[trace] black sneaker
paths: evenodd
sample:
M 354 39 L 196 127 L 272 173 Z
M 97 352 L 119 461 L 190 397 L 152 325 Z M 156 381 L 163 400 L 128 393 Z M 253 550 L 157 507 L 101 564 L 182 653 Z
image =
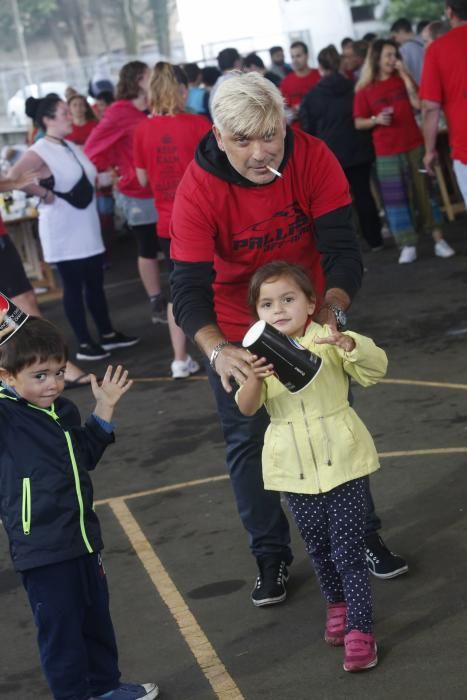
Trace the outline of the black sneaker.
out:
M 101 346 L 96 343 L 90 342 L 92 343 L 80 344 L 78 350 L 76 354 L 76 359 L 83 361 L 92 360 L 98 360 L 106 358 L 110 356 L 110 352 L 109 352 Z
M 162 295 L 158 295 L 151 300 L 152 314 L 151 320 L 153 324 L 160 323 L 167 324 L 167 304 L 165 300 Z
M 106 335 L 101 337 L 101 345 L 104 350 L 113 350 L 113 349 L 129 347 L 133 346 L 140 342 L 140 338 L 132 336 L 127 336 L 117 331 L 114 331 L 113 334 Z
M 259 571 L 255 586 L 251 594 L 252 603 L 257 607 L 276 604 L 282 602 L 286 599 L 286 583 L 288 579 L 288 573 L 285 562 L 275 556 L 265 556 L 257 559 Z
M 393 553 L 389 550 L 380 536 L 376 532 L 366 537 L 365 555 L 370 573 L 380 579 L 390 579 L 402 575 L 408 571 L 408 564 L 403 558 Z

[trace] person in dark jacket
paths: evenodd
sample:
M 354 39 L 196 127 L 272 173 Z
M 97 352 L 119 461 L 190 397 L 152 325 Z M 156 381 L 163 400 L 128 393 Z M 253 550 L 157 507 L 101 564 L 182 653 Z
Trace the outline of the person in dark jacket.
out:
M 358 243 L 354 234 L 348 183 L 337 160 L 322 141 L 285 127 L 283 99 L 274 84 L 255 73 L 234 76 L 220 85 L 213 101 L 214 128 L 201 142 L 177 189 L 171 221 L 171 257 L 174 263 L 171 282 L 176 323 L 199 345 L 208 360 L 208 377 L 215 396 L 224 433 L 228 466 L 241 520 L 249 534 L 251 550 L 260 571 L 251 598 L 256 607 L 281 603 L 286 599 L 287 567 L 293 560 L 288 523 L 281 506 L 279 493 L 264 490 L 261 462 L 263 439 L 269 420 L 264 410 L 249 418 L 241 415 L 235 402 L 230 381 L 245 382 L 253 356 L 239 345 L 252 320 L 246 303 L 249 280 L 259 266 L 278 259 L 302 265 L 317 290 L 320 307 L 317 321 L 335 328 L 345 322 L 345 313 L 361 284 L 362 266 Z M 367 480 L 367 557 L 372 574 L 387 579 L 408 571 L 405 561 L 389 552 L 376 531 L 381 525 L 376 515 Z
M 38 630 L 38 642 L 43 669 L 54 700 L 99 698 L 104 696 L 110 700 L 155 699 L 160 692 L 155 684 L 124 684 L 119 682 L 118 652 L 109 607 L 108 588 L 101 555 L 103 547 L 99 521 L 93 507 L 93 490 L 89 471 L 95 468 L 106 447 L 114 441 L 112 418 L 115 405 L 131 386 L 127 372 L 119 365 L 114 372 L 110 365 L 101 384 L 91 375 L 92 390 L 96 401 L 95 410 L 82 427 L 77 406 L 62 397 L 67 350 L 65 342 L 53 325 L 43 319 L 30 316 L 20 328 L 10 333 L 3 310 L 0 315 L 0 484 L 0 513 L 8 538 L 13 566 L 21 574 Z
M 319 52 L 318 61 L 322 79 L 305 97 L 300 109 L 299 118 L 304 131 L 323 140 L 337 157 L 345 173 L 350 185 L 354 204 L 359 218 L 362 235 L 372 250 L 379 250 L 383 245 L 381 230 L 382 225 L 370 187 L 370 180 L 372 165 L 375 157 L 371 138 L 367 132 L 357 131 L 354 126 L 353 109 L 354 83 L 339 72 L 341 59 L 335 47 L 331 45 Z

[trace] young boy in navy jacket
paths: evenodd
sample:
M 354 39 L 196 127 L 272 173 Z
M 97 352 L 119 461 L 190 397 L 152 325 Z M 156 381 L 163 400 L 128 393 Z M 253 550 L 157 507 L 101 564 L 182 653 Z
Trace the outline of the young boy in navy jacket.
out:
M 115 406 L 131 386 L 127 371 L 109 366 L 100 385 L 92 374 L 92 389 L 96 402 L 95 410 L 82 427 L 77 406 L 62 397 L 67 350 L 65 342 L 53 325 L 42 319 L 32 317 L 0 346 L 0 516 L 7 532 L 13 564 L 22 577 L 38 630 L 38 641 L 43 670 L 55 700 L 86 700 L 105 697 L 111 700 L 151 700 L 160 694 L 156 684 L 120 684 L 117 647 L 109 609 L 108 587 L 100 553 L 103 547 L 99 522 L 93 507 L 93 486 L 88 471 L 95 468 L 106 447 L 115 441 L 111 420 Z

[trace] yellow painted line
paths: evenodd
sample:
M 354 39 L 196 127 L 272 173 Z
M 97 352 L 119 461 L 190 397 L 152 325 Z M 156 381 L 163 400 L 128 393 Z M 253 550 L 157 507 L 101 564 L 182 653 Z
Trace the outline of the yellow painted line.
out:
M 467 452 L 467 446 L 465 447 L 437 448 L 429 449 L 425 449 L 406 451 L 397 451 L 380 453 L 378 454 L 379 458 L 398 457 L 412 457 L 426 455 L 452 454 L 465 453 Z
M 213 483 L 228 480 L 230 475 L 224 474 L 191 481 L 178 483 L 123 495 L 117 498 L 125 501 L 182 489 L 195 487 L 200 485 Z M 437 448 L 401 451 L 394 451 L 378 453 L 378 457 L 382 459 L 396 457 L 409 457 L 426 456 L 444 454 L 458 454 L 467 453 L 467 446 L 457 447 Z M 94 506 L 106 505 L 110 505 L 117 499 L 113 497 L 95 501 Z
M 135 551 L 150 577 L 153 584 L 172 615 L 175 619 L 182 635 L 217 697 L 220 700 L 244 700 L 244 697 L 225 667 L 185 602 L 160 560 L 157 556 L 123 499 L 113 499 L 109 504 Z
M 213 483 L 218 481 L 227 480 L 229 477 L 227 473 L 222 475 L 214 476 L 196 480 L 174 484 L 129 494 L 117 497 L 120 499 L 128 500 L 161 493 L 192 487 L 208 483 Z M 115 497 L 95 501 L 95 506 L 109 504 L 116 499 Z
M 206 381 L 208 376 L 204 375 L 195 375 L 182 379 L 184 380 L 176 380 L 169 376 L 165 377 L 150 377 L 132 378 L 134 383 L 149 383 L 166 382 L 183 383 L 191 381 L 197 381 L 201 380 Z
M 467 384 L 443 382 L 437 382 L 418 380 L 394 379 L 389 379 L 388 378 L 378 380 L 378 383 L 386 384 L 414 386 L 429 387 L 449 389 L 454 389 L 467 390 Z M 170 382 L 181 381 L 179 380 L 175 380 L 170 377 L 142 377 L 133 379 L 133 383 L 147 383 Z M 207 381 L 207 376 L 203 374 L 188 377 L 182 381 L 184 382 L 195 381 Z
M 393 379 L 381 379 L 377 382 L 380 383 L 402 385 L 408 385 L 439 388 L 467 390 L 467 384 L 454 383 L 442 382 L 436 382 L 415 380 Z

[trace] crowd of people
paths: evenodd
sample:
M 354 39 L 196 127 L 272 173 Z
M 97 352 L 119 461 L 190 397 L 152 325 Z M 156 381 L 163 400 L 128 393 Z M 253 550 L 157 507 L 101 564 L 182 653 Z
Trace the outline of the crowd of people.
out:
M 436 257 L 447 258 L 455 253 L 443 235 L 443 219 L 433 172 L 437 160 L 436 139 L 441 110 L 445 114 L 458 186 L 467 204 L 467 154 L 465 86 L 467 0 L 445 0 L 449 28 L 437 21 L 420 23 L 414 32 L 405 18 L 393 23 L 390 39 L 370 36 L 321 49 L 313 69 L 306 44 L 298 40 L 290 45 L 290 66 L 280 46 L 271 47 L 268 68 L 256 52 L 243 58 L 234 47 L 219 52 L 218 68 L 133 61 L 122 67 L 114 95 L 107 85 L 97 94 L 93 113 L 84 97 L 71 89 L 65 101 L 55 94 L 27 104 L 36 126 L 34 140 L 0 187 L 19 187 L 39 198 L 39 233 L 45 260 L 56 265 L 62 280 L 64 311 L 76 338 L 76 358 L 81 362 L 107 358 L 113 349 L 131 347 L 140 341 L 113 328 L 103 285 L 104 245 L 98 213 L 110 217 L 114 198 L 137 245 L 137 267 L 155 323 L 168 323 L 173 352 L 171 376 L 182 380 L 201 369 L 188 353 L 187 339 L 192 339 L 203 353 L 226 443 L 226 459 L 238 510 L 259 572 L 250 598 L 256 608 L 285 602 L 292 554 L 288 521 L 281 504 L 282 492 L 310 555 L 326 604 L 325 642 L 344 647 L 344 670 L 362 671 L 378 664 L 368 575 L 387 580 L 408 572 L 408 562 L 385 546 L 368 479 L 379 465 L 371 437 L 354 410 L 350 378 L 367 387 L 385 375 L 388 358 L 370 339 L 347 329 L 347 312 L 362 283 L 361 243 L 355 231 L 354 214 L 369 251 L 384 249 L 381 211 L 398 248 L 401 265 L 416 261 L 418 235 L 431 234 Z M 92 374 L 77 377 L 91 384 L 97 407 L 83 429 L 74 405 L 62 397 L 69 354 L 61 336 L 30 305 L 32 289 L 3 227 L 0 240 L 3 292 L 34 316 L 0 343 L 0 491 L 12 494 L 0 506 L 15 566 L 22 574 L 32 609 L 46 596 L 48 615 L 38 620 L 41 660 L 54 698 L 152 699 L 160 692 L 155 684 L 121 684 L 101 557 L 102 543 L 88 473 L 113 439 L 112 409 L 131 385 L 123 369 L 108 370 L 100 386 Z M 261 319 L 321 357 L 323 370 L 302 394 L 294 395 L 276 378 L 272 364 L 241 347 L 244 335 L 254 319 Z M 68 505 L 65 521 L 55 499 L 38 495 L 33 511 L 35 537 L 31 537 L 31 480 L 44 479 L 42 455 L 45 437 L 57 466 L 69 461 L 73 467 L 75 500 Z M 3 445 L 18 442 L 17 427 L 22 420 L 30 426 L 22 449 L 35 456 L 28 471 Z M 79 581 L 85 580 L 102 627 L 92 624 Z M 160 255 L 164 255 L 170 279 L 170 291 L 161 288 Z M 69 625 L 71 609 L 78 620 L 86 609 L 86 628 Z M 87 329 L 86 306 L 96 324 L 97 338 Z M 22 506 L 18 506 L 18 478 L 22 484 Z M 57 483 L 69 497 L 70 483 Z M 59 606 L 52 591 L 63 592 Z M 50 529 L 57 546 L 49 546 Z

